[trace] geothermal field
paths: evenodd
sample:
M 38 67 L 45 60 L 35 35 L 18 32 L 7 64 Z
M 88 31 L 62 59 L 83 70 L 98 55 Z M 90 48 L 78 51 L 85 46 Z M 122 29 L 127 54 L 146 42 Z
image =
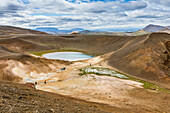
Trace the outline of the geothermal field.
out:
M 4 34 L 0 34 L 0 99 L 0 112 L 41 112 L 86 113 L 120 113 L 133 113 L 138 112 L 145 113 L 166 113 L 170 112 L 170 36 L 169 32 L 158 32 L 136 35 L 132 34 L 124 35 L 91 35 L 81 34 L 57 35 L 53 35 L 37 31 L 8 26 L 4 26 Z

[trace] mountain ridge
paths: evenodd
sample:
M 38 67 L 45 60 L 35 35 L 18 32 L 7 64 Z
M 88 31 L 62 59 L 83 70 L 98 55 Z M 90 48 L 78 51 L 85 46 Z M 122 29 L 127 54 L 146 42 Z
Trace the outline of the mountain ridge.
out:
M 162 31 L 164 29 L 170 29 L 170 26 L 163 26 L 159 25 L 149 24 L 149 25 L 142 29 L 145 31 L 150 32 L 155 32 Z
M 39 27 L 33 30 L 44 32 L 51 34 L 55 34 L 53 35 L 58 34 L 68 34 L 75 31 L 82 31 L 85 29 L 81 28 L 74 28 L 67 30 L 61 30 L 55 27 Z

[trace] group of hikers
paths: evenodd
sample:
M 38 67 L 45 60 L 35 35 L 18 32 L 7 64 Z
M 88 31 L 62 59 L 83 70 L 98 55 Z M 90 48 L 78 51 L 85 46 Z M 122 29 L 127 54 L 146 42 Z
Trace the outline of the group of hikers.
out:
M 36 85 L 39 83 L 37 82 L 33 83 Z M 47 83 L 45 79 L 44 84 L 46 84 Z
M 65 67 L 60 70 L 61 71 L 67 70 L 66 69 L 66 67 Z M 33 83 L 36 85 L 39 83 L 37 82 Z M 45 80 L 44 83 L 45 84 L 48 82 Z M 91 62 L 90 65 L 91 66 L 92 66 Z
M 65 67 L 60 70 L 61 71 L 67 70 L 66 69 L 66 67 Z M 37 82 L 33 83 L 36 85 L 39 83 Z M 45 84 L 48 82 L 45 80 L 44 83 Z M 92 66 L 91 62 L 90 65 L 91 66 Z M 116 48 L 115 51 L 117 50 Z M 100 66 L 101 66 L 101 65 L 100 64 Z
M 66 67 L 65 67 L 60 70 L 61 71 L 67 70 L 66 69 Z M 36 85 L 39 83 L 37 82 L 33 83 Z M 45 80 L 44 83 L 45 84 L 48 82 Z

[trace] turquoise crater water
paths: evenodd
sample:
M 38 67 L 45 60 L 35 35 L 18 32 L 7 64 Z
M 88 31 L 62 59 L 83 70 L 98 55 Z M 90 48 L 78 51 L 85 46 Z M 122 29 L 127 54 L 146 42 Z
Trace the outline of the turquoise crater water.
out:
M 80 52 L 55 52 L 51 53 L 43 54 L 42 56 L 48 59 L 56 59 L 70 61 L 87 60 L 86 59 L 94 58 L 92 57 L 94 56 L 84 54 Z

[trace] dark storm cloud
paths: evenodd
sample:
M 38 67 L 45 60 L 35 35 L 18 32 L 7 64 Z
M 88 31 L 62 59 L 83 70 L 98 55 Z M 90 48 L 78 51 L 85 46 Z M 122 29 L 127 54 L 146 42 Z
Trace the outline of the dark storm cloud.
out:
M 7 4 L 9 5 L 5 8 L 9 11 L 16 11 L 21 9 L 21 7 L 14 4 Z
M 17 23 L 24 24 L 24 23 L 28 23 L 30 22 L 26 21 L 20 20 L 22 21 L 17 21 Z
M 81 5 L 80 9 L 81 11 L 82 12 L 95 14 L 108 13 L 106 14 L 113 13 L 119 14 L 119 13 L 131 10 L 136 10 L 143 9 L 147 7 L 147 2 L 141 1 L 131 1 L 129 2 L 122 3 L 120 2 L 110 2 L 104 3 L 100 2 L 92 3 L 88 5 L 87 4 L 85 5 Z
M 10 15 L 12 16 L 10 17 L 23 17 L 23 18 L 25 17 L 19 14 L 15 13 Z
M 59 10 L 65 12 L 72 11 L 76 10 L 76 8 L 72 7 L 68 7 L 70 8 L 62 8 Z
M 54 22 L 43 22 L 47 24 L 52 24 Z
M 68 21 L 66 22 L 71 21 L 81 21 L 81 19 L 77 19 L 69 18 L 64 18 L 60 20 L 64 21 Z
M 72 28 L 81 26 L 88 29 L 110 28 L 115 27 L 119 27 L 124 26 L 122 27 L 144 26 L 151 23 L 166 24 L 169 22 L 170 0 L 113 0 L 94 0 L 92 3 L 91 0 L 84 0 L 85 2 L 81 2 L 82 0 L 76 0 L 77 2 L 67 2 L 71 0 L 12 0 L 0 0 L 0 24 L 6 24 L 17 25 L 25 27 L 52 26 L 56 26 L 62 29 Z
M 127 3 L 121 3 L 120 6 L 121 7 L 125 10 L 132 10 L 143 9 L 147 7 L 147 3 L 146 2 L 142 2 L 138 1 L 140 2 L 134 1 L 133 2 Z
M 17 10 L 18 11 L 22 9 L 22 7 L 14 4 L 8 4 L 7 6 L 1 7 L 0 8 L 0 16 L 3 17 L 11 16 L 14 17 L 23 17 L 21 15 L 17 14 Z
M 138 16 L 134 18 L 161 18 L 158 16 L 148 15 L 144 15 L 142 16 Z
M 95 13 L 100 13 L 107 12 L 107 10 L 92 10 L 88 12 Z
M 75 22 L 86 21 L 95 21 L 92 19 L 85 18 L 81 19 L 83 18 L 79 19 L 71 18 L 65 17 L 67 18 L 60 18 L 59 20 L 63 22 L 73 22 L 71 21 Z
M 3 17 L 4 15 L 4 13 L 0 11 L 0 17 Z

